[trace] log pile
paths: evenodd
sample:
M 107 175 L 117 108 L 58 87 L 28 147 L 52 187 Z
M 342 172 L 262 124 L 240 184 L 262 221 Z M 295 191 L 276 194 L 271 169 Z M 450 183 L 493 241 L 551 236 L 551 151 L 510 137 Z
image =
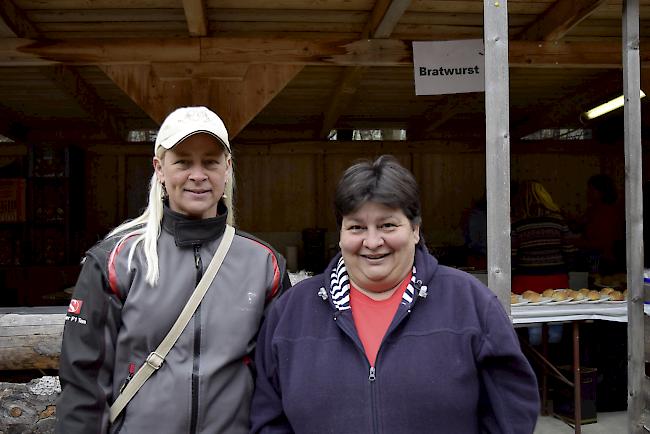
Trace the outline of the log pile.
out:
M 58 369 L 60 351 L 66 307 L 43 307 L 41 308 L 24 308 L 4 309 L 0 310 L 0 370 Z
M 53 433 L 56 416 L 56 410 L 55 405 L 60 389 L 58 377 L 47 376 L 33 380 L 26 384 L 16 383 L 0 383 L 0 433 Z

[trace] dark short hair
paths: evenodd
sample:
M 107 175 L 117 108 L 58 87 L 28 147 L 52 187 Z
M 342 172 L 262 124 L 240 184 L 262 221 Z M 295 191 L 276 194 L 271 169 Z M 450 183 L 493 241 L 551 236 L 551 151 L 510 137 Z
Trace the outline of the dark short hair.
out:
M 617 194 L 616 187 L 613 180 L 608 176 L 604 174 L 598 174 L 590 177 L 588 181 L 588 185 L 592 187 L 596 190 L 601 193 L 602 201 L 607 204 L 612 204 L 616 202 L 617 198 Z
M 388 155 L 382 155 L 373 161 L 367 160 L 359 162 L 351 166 L 344 172 L 337 185 L 334 202 L 337 225 L 341 227 L 343 217 L 352 213 L 368 202 L 376 202 L 391 208 L 402 210 L 412 225 L 421 225 L 421 208 L 418 184 L 410 171 L 399 164 L 395 157 Z

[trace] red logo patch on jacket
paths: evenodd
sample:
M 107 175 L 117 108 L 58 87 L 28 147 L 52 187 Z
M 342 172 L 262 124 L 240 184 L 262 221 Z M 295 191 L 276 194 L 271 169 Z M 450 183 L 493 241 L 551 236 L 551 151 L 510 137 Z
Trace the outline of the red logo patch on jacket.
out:
M 68 307 L 68 313 L 77 314 L 79 314 L 82 306 L 83 302 L 82 300 L 73 299 L 72 298 Z

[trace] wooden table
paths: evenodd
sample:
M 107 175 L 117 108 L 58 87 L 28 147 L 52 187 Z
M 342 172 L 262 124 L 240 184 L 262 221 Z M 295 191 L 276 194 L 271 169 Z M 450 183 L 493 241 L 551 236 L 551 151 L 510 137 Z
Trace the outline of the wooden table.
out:
M 580 345 L 580 323 L 587 320 L 600 320 L 620 322 L 627 322 L 627 304 L 625 300 L 620 302 L 578 303 L 553 303 L 515 306 L 511 306 L 511 318 L 515 327 L 522 327 L 541 324 L 543 328 L 542 338 L 543 350 L 541 354 L 531 347 L 530 349 L 545 366 L 542 377 L 542 401 L 544 406 L 546 401 L 547 385 L 546 369 L 550 369 L 560 380 L 573 387 L 574 403 L 574 417 L 575 421 L 574 428 L 575 433 L 581 433 L 581 412 Z M 562 323 L 570 322 L 572 326 L 573 360 L 572 364 L 573 372 L 573 381 L 568 380 L 548 359 L 546 351 L 548 339 L 547 329 L 548 323 Z M 650 309 L 646 304 L 646 315 Z

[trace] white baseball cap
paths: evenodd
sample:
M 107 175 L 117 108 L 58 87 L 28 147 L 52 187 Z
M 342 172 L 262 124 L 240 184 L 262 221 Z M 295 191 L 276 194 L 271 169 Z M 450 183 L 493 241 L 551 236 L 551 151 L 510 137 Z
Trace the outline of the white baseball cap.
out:
M 226 127 L 220 117 L 209 109 L 202 106 L 196 106 L 192 107 L 185 107 L 179 108 L 169 114 L 163 122 L 158 132 L 154 146 L 154 156 L 161 145 L 166 149 L 170 149 L 185 139 L 195 134 L 202 133 L 211 135 L 217 139 L 225 148 L 230 154 L 231 150 Z

